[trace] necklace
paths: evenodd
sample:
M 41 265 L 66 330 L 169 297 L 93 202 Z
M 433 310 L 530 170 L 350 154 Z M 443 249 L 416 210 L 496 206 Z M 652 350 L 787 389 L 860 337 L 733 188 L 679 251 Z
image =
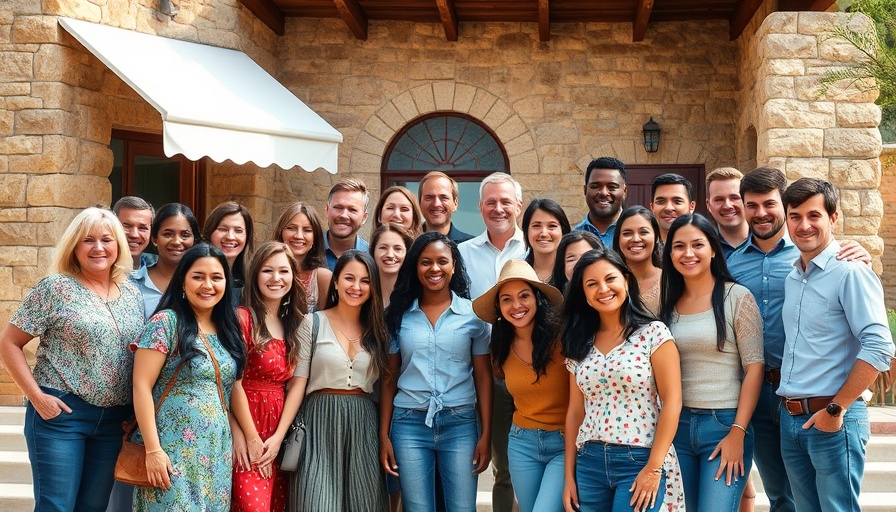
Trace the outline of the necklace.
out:
M 94 293 L 105 302 L 108 302 L 111 291 L 112 284 L 106 285 L 105 289 L 105 293 L 101 293 L 101 288 L 99 284 L 82 273 L 79 275 L 81 275 L 87 283 L 85 287 Z
M 334 325 L 333 326 L 338 332 L 340 334 L 347 340 L 352 344 L 356 344 L 360 342 L 361 338 L 363 337 L 363 332 L 355 338 L 352 338 L 348 336 L 340 329 Z
M 531 367 L 533 363 L 529 362 L 528 362 L 519 355 L 515 348 L 511 345 L 510 349 L 513 353 L 515 357 L 525 364 Z

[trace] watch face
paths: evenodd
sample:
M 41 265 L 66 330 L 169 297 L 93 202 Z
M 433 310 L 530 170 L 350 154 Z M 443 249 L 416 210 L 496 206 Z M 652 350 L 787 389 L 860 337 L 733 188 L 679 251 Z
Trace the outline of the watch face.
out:
M 830 403 L 826 408 L 826 412 L 832 416 L 836 417 L 840 415 L 842 411 L 842 407 L 839 405 L 835 403 Z

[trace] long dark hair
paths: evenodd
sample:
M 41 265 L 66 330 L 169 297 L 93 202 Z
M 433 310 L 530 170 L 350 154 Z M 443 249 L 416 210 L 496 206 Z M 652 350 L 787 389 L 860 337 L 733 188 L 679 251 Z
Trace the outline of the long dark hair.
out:
M 403 315 L 410 308 L 414 301 L 422 296 L 423 288 L 417 273 L 418 260 L 424 248 L 430 244 L 440 241 L 449 247 L 455 263 L 455 269 L 451 280 L 449 284 L 450 290 L 460 297 L 470 299 L 469 285 L 466 274 L 465 266 L 455 242 L 439 232 L 431 231 L 422 234 L 414 242 L 408 252 L 398 274 L 395 287 L 390 297 L 390 305 L 385 312 L 385 319 L 389 333 L 393 338 L 398 336 L 400 329 Z
M 586 268 L 601 260 L 609 261 L 628 281 L 628 298 L 620 308 L 620 321 L 623 326 L 623 337 L 626 338 L 638 329 L 654 320 L 642 303 L 637 279 L 621 257 L 615 251 L 604 249 L 595 249 L 584 254 L 575 266 L 572 277 L 566 291 L 562 311 L 564 322 L 562 329 L 562 355 L 579 362 L 586 357 L 592 349 L 594 336 L 601 327 L 600 317 L 586 301 L 583 285 L 583 275 Z
M 684 278 L 674 266 L 672 260 L 671 252 L 676 232 L 684 226 L 691 225 L 697 228 L 703 233 L 715 254 L 710 263 L 710 271 L 715 281 L 711 297 L 716 327 L 717 350 L 721 352 L 724 348 L 727 330 L 725 310 L 726 283 L 737 283 L 729 271 L 726 263 L 718 234 L 708 220 L 700 214 L 687 214 L 679 217 L 672 223 L 666 238 L 666 242 L 663 254 L 663 266 L 661 294 L 660 319 L 668 325 L 672 324 L 676 317 L 675 308 L 685 289 Z
M 268 310 L 258 286 L 258 277 L 266 261 L 277 254 L 284 254 L 289 264 L 292 274 L 291 288 L 281 300 L 279 310 L 275 313 L 282 323 L 284 331 L 284 339 L 288 360 L 293 364 L 297 363 L 299 350 L 298 329 L 307 312 L 306 293 L 299 278 L 299 267 L 289 247 L 281 242 L 269 241 L 262 244 L 253 256 L 249 269 L 248 280 L 245 284 L 242 294 L 243 304 L 250 312 L 252 323 L 251 340 L 246 340 L 253 344 L 259 352 L 264 352 L 267 343 L 272 337 L 266 326 L 265 320 Z
M 625 209 L 620 215 L 616 222 L 613 239 L 613 250 L 622 256 L 619 240 L 623 224 L 625 220 L 636 215 L 639 215 L 648 221 L 653 231 L 654 237 L 654 246 L 651 255 L 651 261 L 654 267 L 658 268 L 662 268 L 662 255 L 660 251 L 660 229 L 655 216 L 652 211 L 640 205 L 636 205 Z
M 388 347 L 390 342 L 383 314 L 383 302 L 378 271 L 374 260 L 368 253 L 357 250 L 350 250 L 343 253 L 338 259 L 333 271 L 333 275 L 327 293 L 324 309 L 328 309 L 337 305 L 339 301 L 338 292 L 336 288 L 337 282 L 347 264 L 352 261 L 356 261 L 364 265 L 369 275 L 370 283 L 370 296 L 361 307 L 360 319 L 363 330 L 361 345 L 370 355 L 373 362 L 380 375 L 387 371 Z
M 223 348 L 229 353 L 236 363 L 236 378 L 240 378 L 245 364 L 246 356 L 245 347 L 235 310 L 230 301 L 232 294 L 232 277 L 225 257 L 221 251 L 210 245 L 201 243 L 194 246 L 184 254 L 177 266 L 166 291 L 162 296 L 155 312 L 169 309 L 174 312 L 177 322 L 177 346 L 175 350 L 185 361 L 202 354 L 198 348 L 199 327 L 192 307 L 184 295 L 184 288 L 186 275 L 198 259 L 209 257 L 218 260 L 224 270 L 225 278 L 225 289 L 221 299 L 213 308 L 211 318 L 217 329 L 217 336 Z
M 246 207 L 238 203 L 230 201 L 217 205 L 208 216 L 202 230 L 202 237 L 205 242 L 210 243 L 212 234 L 218 227 L 224 217 L 239 213 L 243 219 L 246 227 L 246 240 L 243 249 L 237 257 L 231 270 L 234 280 L 239 282 L 241 287 L 244 284 L 246 272 L 247 263 L 251 258 L 254 251 L 254 225 L 250 213 Z
M 541 210 L 555 217 L 560 225 L 562 235 L 568 234 L 571 230 L 570 223 L 566 214 L 562 207 L 554 199 L 540 198 L 535 198 L 530 202 L 523 215 L 522 224 L 522 229 L 524 237 L 524 242 L 527 253 L 525 261 L 531 265 L 534 263 L 534 257 L 529 240 L 528 230 L 535 212 Z
M 535 287 L 530 286 L 536 305 L 532 336 L 532 366 L 536 374 L 535 383 L 546 373 L 546 369 L 552 358 L 553 351 L 557 342 L 556 335 L 559 325 L 555 309 L 544 293 Z M 516 329 L 501 313 L 499 303 L 500 297 L 496 295 L 495 308 L 497 321 L 492 324 L 491 342 L 492 365 L 497 369 L 501 369 L 509 356 Z
M 198 243 L 201 238 L 201 234 L 197 219 L 191 209 L 186 205 L 179 203 L 168 203 L 161 207 L 157 212 L 153 220 L 151 227 L 151 237 L 155 238 L 158 236 L 162 223 L 169 218 L 179 216 L 183 216 L 187 221 L 193 235 L 194 243 Z
M 289 224 L 292 219 L 300 213 L 305 215 L 311 225 L 312 229 L 313 242 L 311 247 L 303 259 L 300 270 L 307 271 L 322 267 L 326 265 L 324 242 L 324 233 L 319 216 L 314 208 L 309 204 L 302 202 L 294 202 L 289 205 L 281 214 L 275 224 L 271 239 L 284 243 L 282 232 Z
M 573 231 L 564 235 L 559 243 L 551 279 L 550 284 L 562 292 L 564 292 L 568 281 L 565 274 L 565 256 L 569 245 L 581 241 L 585 241 L 594 249 L 604 249 L 604 245 L 600 239 L 595 235 L 586 231 Z

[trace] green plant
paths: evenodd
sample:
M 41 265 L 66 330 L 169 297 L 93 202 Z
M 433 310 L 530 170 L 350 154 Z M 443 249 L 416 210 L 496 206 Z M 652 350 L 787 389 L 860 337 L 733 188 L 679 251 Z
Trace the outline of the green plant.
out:
M 831 70 L 822 77 L 819 93 L 823 95 L 839 82 L 849 80 L 851 85 L 864 89 L 877 87 L 880 92 L 876 102 L 882 109 L 881 134 L 885 142 L 896 142 L 896 0 L 838 0 L 837 5 L 840 11 L 865 14 L 874 22 L 870 29 L 861 31 L 854 29 L 847 24 L 835 27 L 831 33 L 831 37 L 843 40 L 861 52 L 866 58 L 854 65 Z

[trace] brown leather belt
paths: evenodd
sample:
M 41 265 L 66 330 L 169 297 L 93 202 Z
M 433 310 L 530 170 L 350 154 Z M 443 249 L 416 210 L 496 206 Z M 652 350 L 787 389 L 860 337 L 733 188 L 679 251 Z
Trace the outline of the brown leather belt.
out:
M 773 384 L 779 384 L 781 379 L 780 369 L 771 369 L 765 371 L 765 378 L 766 382 Z
M 782 403 L 788 412 L 793 416 L 808 414 L 812 414 L 824 409 L 830 404 L 834 397 L 828 396 L 826 397 L 814 397 L 799 399 L 790 399 L 782 397 Z
M 324 388 L 315 391 L 311 393 L 311 395 L 318 394 L 341 395 L 366 396 L 367 394 L 363 390 L 359 388 L 347 389 Z

